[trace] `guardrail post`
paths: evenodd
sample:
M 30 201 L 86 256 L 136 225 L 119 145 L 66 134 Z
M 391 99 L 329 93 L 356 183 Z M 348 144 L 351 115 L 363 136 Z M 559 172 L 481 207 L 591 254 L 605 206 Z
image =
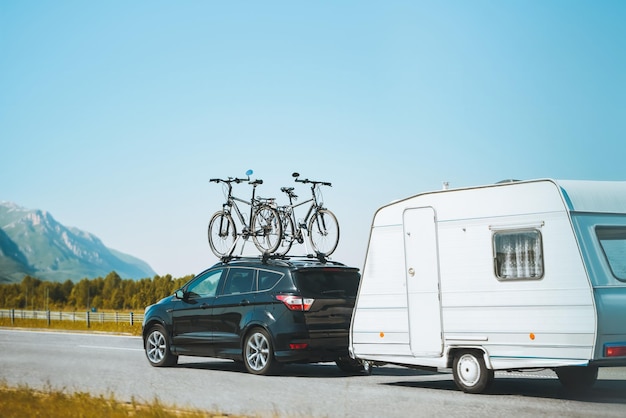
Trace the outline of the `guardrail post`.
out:
M 11 309 L 11 324 L 14 325 L 15 321 L 15 309 Z
M 86 324 L 87 328 L 90 328 L 90 313 L 88 310 L 86 313 Z
M 130 325 L 133 326 L 134 324 L 134 316 L 133 312 L 130 312 Z
M 51 313 L 49 309 L 46 313 L 47 321 L 47 326 L 50 327 L 51 323 Z

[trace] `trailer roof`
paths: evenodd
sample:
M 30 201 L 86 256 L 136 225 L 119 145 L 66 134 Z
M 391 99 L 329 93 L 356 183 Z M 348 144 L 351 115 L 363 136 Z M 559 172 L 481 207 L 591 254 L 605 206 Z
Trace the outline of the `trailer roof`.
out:
M 622 213 L 626 213 L 626 181 L 594 181 L 572 180 L 556 180 L 555 183 L 560 187 L 570 211 L 583 212 Z
M 504 216 L 533 213 L 537 211 L 552 211 L 567 210 L 571 212 L 580 212 L 615 214 L 626 214 L 626 181 L 557 180 L 544 178 L 530 180 L 503 182 L 473 187 L 439 190 L 422 193 L 392 202 L 379 208 L 375 213 L 372 227 L 401 225 L 403 213 L 408 208 L 434 205 L 437 210 L 437 219 L 442 222 L 452 220 Z

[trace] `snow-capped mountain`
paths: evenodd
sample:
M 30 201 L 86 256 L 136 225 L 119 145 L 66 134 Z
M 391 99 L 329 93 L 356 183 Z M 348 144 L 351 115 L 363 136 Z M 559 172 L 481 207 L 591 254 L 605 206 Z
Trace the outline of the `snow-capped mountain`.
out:
M 155 276 L 155 273 L 148 264 L 134 257 L 106 247 L 99 238 L 87 232 L 60 224 L 47 211 L 26 209 L 10 202 L 0 202 L 0 282 L 18 282 L 27 274 L 43 280 L 55 281 L 78 280 L 86 278 L 104 277 L 113 270 L 121 277 L 136 279 Z

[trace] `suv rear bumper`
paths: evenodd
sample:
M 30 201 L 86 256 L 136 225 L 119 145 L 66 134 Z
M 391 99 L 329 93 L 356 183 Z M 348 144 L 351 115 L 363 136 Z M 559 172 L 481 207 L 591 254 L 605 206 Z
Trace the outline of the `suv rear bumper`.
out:
M 307 339 L 296 339 L 289 342 L 286 347 L 281 347 L 275 351 L 275 357 L 278 362 L 298 362 L 309 363 L 329 361 L 334 361 L 340 357 L 345 357 L 349 355 L 348 348 L 348 339 L 344 337 L 339 338 Z M 289 348 L 291 343 L 293 348 Z

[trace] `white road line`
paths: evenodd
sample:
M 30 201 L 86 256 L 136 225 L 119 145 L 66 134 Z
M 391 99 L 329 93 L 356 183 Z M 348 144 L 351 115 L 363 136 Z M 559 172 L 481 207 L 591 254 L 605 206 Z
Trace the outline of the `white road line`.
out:
M 112 347 L 102 346 L 82 345 L 77 346 L 80 348 L 98 349 L 113 350 L 138 351 L 143 351 L 143 349 L 135 348 Z

